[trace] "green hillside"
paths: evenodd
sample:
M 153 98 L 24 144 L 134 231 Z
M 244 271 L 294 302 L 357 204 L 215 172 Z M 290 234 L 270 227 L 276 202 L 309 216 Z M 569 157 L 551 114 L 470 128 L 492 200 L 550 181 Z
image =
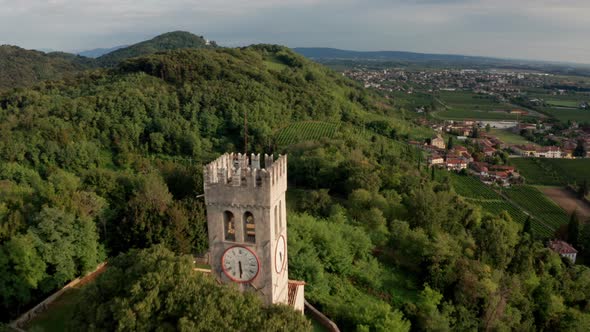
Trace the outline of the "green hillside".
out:
M 44 53 L 39 51 L 30 50 L 26 50 L 16 46 L 4 45 L 0 45 L 0 91 L 11 88 L 29 86 L 43 80 L 56 79 L 61 79 L 71 75 L 82 70 L 92 68 L 94 62 L 90 59 L 61 52 Z
M 98 64 L 101 66 L 110 67 L 116 66 L 121 61 L 129 58 L 152 54 L 158 52 L 177 49 L 188 48 L 215 48 L 216 46 L 215 42 L 211 42 L 210 46 L 202 36 L 197 36 L 191 33 L 182 31 L 175 31 L 173 32 L 168 32 L 148 40 L 119 49 L 101 56 L 96 59 Z
M 0 91 L 12 88 L 27 87 L 46 80 L 60 80 L 64 78 L 71 77 L 82 71 L 100 67 L 113 67 L 123 60 L 133 57 L 152 54 L 158 52 L 176 49 L 191 48 L 217 48 L 215 42 L 208 43 L 203 37 L 181 31 L 176 31 L 160 35 L 152 39 L 119 49 L 95 59 L 62 52 L 55 52 L 47 53 L 31 50 L 26 50 L 16 46 L 0 45 Z
M 26 310 L 48 294 L 108 257 L 117 270 L 97 281 L 75 306 L 81 310 L 74 330 L 90 330 L 98 324 L 148 330 L 160 328 L 183 329 L 219 316 L 214 309 L 243 313 L 232 300 L 208 294 L 209 287 L 177 288 L 191 278 L 170 271 L 193 271 L 191 261 L 178 255 L 202 253 L 208 246 L 202 179 L 203 166 L 225 151 L 247 151 L 289 155 L 289 278 L 306 281 L 305 298 L 339 325 L 343 331 L 564 330 L 574 326 L 587 331 L 590 291 L 586 286 L 590 269 L 565 263 L 505 212 L 484 213 L 476 200 L 466 200 L 457 195 L 449 178 L 437 180 L 425 166 L 422 151 L 405 144 L 405 140 L 430 138 L 432 131 L 409 123 L 390 103 L 343 76 L 278 45 L 258 45 L 236 49 L 180 49 L 128 59 L 111 69 L 98 69 L 67 80 L 59 80 L 0 94 L 0 319 L 3 323 Z M 272 330 L 283 330 L 285 318 L 274 321 Z M 110 286 L 120 297 L 105 295 Z M 245 147 L 245 117 L 249 141 Z M 128 282 L 134 274 L 141 283 Z M 128 275 L 120 266 L 135 272 Z

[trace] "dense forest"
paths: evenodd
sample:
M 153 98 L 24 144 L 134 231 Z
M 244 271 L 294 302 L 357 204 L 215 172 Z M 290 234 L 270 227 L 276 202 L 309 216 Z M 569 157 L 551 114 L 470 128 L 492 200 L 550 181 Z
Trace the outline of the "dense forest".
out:
M 202 166 L 225 151 L 244 151 L 244 115 L 248 117 L 248 151 L 289 153 L 289 278 L 306 280 L 306 298 L 345 330 L 370 331 L 451 330 L 532 330 L 585 331 L 590 329 L 590 268 L 571 264 L 548 249 L 526 227 L 511 220 L 509 214 L 490 215 L 459 197 L 446 177 L 432 178 L 418 152 L 403 143 L 404 139 L 421 137 L 425 131 L 404 120 L 399 111 L 353 82 L 280 46 L 260 45 L 238 49 L 177 50 L 125 60 L 113 69 L 100 69 L 61 81 L 43 82 L 31 88 L 8 91 L 0 95 L 0 297 L 3 321 L 13 317 L 49 292 L 96 265 L 106 257 L 122 256 L 112 260 L 119 268 L 137 257 L 138 269 L 151 269 L 149 262 L 155 255 L 183 270 L 181 255 L 206 251 L 207 241 L 203 202 L 195 197 L 202 192 Z M 310 120 L 340 123 L 339 130 L 332 138 L 280 146 L 275 145 L 275 133 L 289 123 Z M 95 290 L 89 289 L 90 308 L 109 307 Z M 175 311 L 172 318 L 190 325 L 199 323 Z M 206 279 L 187 286 L 187 293 L 208 286 Z M 162 313 L 151 313 L 133 324 L 148 324 Z M 77 321 L 78 327 L 102 320 L 89 314 L 88 321 Z M 132 295 L 127 289 L 115 288 L 112 293 Z M 123 321 L 106 321 L 108 329 Z M 270 314 L 265 311 L 256 311 L 256 318 Z M 116 278 L 121 269 L 104 278 Z M 165 293 L 173 305 L 175 296 Z
M 187 48 L 213 48 L 217 47 L 216 43 L 212 41 L 208 43 L 202 36 L 197 36 L 188 32 L 180 31 L 175 31 L 163 34 L 151 39 L 110 52 L 101 56 L 96 59 L 98 65 L 105 67 L 111 67 L 115 66 L 122 61 L 129 58 L 156 53 L 163 51 Z
M 45 80 L 57 80 L 65 78 L 70 78 L 83 71 L 103 67 L 114 67 L 120 62 L 128 58 L 151 54 L 163 51 L 188 48 L 213 48 L 218 47 L 214 41 L 208 43 L 203 37 L 182 31 L 174 31 L 157 36 L 152 39 L 112 51 L 95 59 L 63 52 L 55 52 L 45 53 L 40 51 L 28 50 L 15 46 L 7 45 L 0 45 L 0 91 L 18 87 L 28 87 Z
M 259 298 L 253 293 L 242 293 L 232 288 L 221 285 L 211 276 L 193 270 L 191 257 L 185 256 L 180 258 L 163 246 L 159 245 L 145 250 L 132 250 L 109 261 L 109 266 L 105 273 L 85 288 L 81 297 L 85 305 L 78 305 L 68 318 L 67 329 L 74 331 L 266 331 L 311 331 L 311 324 L 303 315 L 284 305 L 263 306 Z
M 72 76 L 77 72 L 91 68 L 94 62 L 92 59 L 61 52 L 46 53 L 38 51 L 26 50 L 16 46 L 4 45 L 0 45 L 0 91 L 16 87 L 21 87 L 30 86 L 43 80 L 54 79 L 61 79 L 67 76 Z

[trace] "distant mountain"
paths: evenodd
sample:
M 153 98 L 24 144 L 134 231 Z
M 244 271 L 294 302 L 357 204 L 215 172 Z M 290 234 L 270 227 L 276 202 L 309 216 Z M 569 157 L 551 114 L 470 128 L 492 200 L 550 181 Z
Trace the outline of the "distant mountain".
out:
M 354 51 L 329 48 L 293 48 L 294 51 L 306 57 L 329 66 L 346 68 L 352 66 L 357 62 L 364 62 L 373 66 L 403 66 L 411 64 L 424 65 L 439 68 L 459 67 L 480 68 L 496 68 L 539 71 L 556 74 L 590 76 L 590 65 L 549 61 L 493 58 L 493 57 L 422 53 L 398 51 Z
M 0 45 L 0 90 L 17 87 L 23 87 L 31 85 L 43 80 L 52 79 L 60 79 L 86 69 L 93 68 L 94 66 L 93 60 L 67 53 L 59 52 L 46 53 L 34 50 L 27 50 L 16 46 L 6 45 Z
M 160 35 L 152 39 L 145 41 L 123 48 L 114 51 L 96 58 L 100 66 L 109 67 L 113 67 L 123 60 L 134 57 L 151 54 L 162 51 L 187 48 L 213 48 L 217 47 L 216 42 L 209 42 L 201 36 L 198 36 L 188 32 L 180 31 L 175 31 Z
M 354 51 L 329 48 L 293 48 L 294 51 L 309 58 L 316 59 L 348 59 L 371 60 L 413 61 L 465 61 L 488 62 L 509 61 L 507 60 L 487 57 L 443 54 L 433 54 L 398 51 Z
M 78 52 L 77 54 L 81 56 L 92 58 L 97 58 L 101 56 L 112 52 L 120 49 L 128 47 L 130 45 L 119 45 L 121 46 L 117 46 L 110 48 L 99 48 L 88 50 Z

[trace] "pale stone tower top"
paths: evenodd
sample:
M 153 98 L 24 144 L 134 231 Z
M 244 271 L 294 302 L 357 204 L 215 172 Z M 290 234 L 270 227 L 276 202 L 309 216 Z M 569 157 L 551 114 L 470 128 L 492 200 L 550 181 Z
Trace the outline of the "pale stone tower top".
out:
M 276 160 L 270 155 L 251 154 L 249 158 L 244 154 L 226 153 L 204 167 L 204 185 L 210 252 L 210 261 L 212 272 L 220 282 L 238 285 L 239 290 L 256 292 L 266 304 L 281 303 L 294 305 L 299 310 L 303 310 L 303 285 L 288 282 L 287 226 L 286 217 L 287 155 L 282 155 Z
M 232 197 L 232 204 L 256 205 L 269 207 L 274 199 L 273 194 L 278 194 L 286 190 L 287 180 L 287 155 L 282 155 L 275 161 L 272 155 L 264 155 L 264 168 L 261 167 L 261 158 L 260 154 L 252 154 L 250 158 L 242 154 L 226 153 L 204 167 L 204 179 L 205 197 L 206 201 L 211 200 L 219 204 L 221 200 Z M 227 193 L 226 195 L 218 196 L 211 196 L 215 193 Z

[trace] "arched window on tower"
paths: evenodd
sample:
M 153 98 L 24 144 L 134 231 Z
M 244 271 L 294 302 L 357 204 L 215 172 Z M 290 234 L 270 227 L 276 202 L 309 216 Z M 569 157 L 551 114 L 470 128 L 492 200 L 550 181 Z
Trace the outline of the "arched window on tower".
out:
M 235 229 L 235 220 L 234 215 L 233 213 L 229 211 L 225 211 L 224 214 L 224 226 L 225 240 L 228 241 L 234 241 L 236 240 Z
M 245 212 L 244 217 L 245 240 L 245 242 L 255 243 L 256 241 L 255 218 L 254 220 L 253 214 L 249 212 Z

